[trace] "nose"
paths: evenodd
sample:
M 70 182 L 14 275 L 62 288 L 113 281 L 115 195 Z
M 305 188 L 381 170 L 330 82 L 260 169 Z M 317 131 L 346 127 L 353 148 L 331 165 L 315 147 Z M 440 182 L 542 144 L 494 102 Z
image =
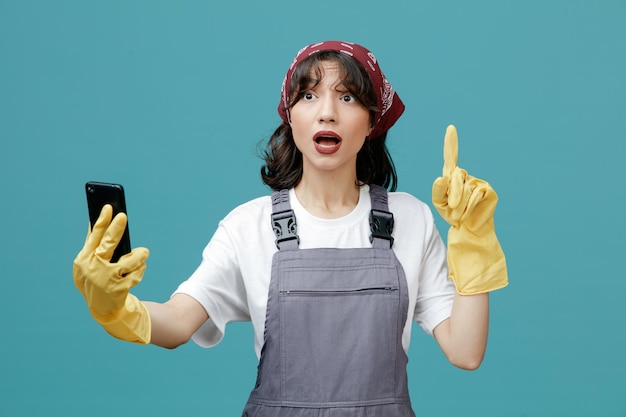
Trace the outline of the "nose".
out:
M 320 105 L 318 119 L 320 123 L 327 123 L 336 122 L 337 118 L 337 112 L 336 105 L 338 104 L 336 98 L 326 95 L 320 99 Z

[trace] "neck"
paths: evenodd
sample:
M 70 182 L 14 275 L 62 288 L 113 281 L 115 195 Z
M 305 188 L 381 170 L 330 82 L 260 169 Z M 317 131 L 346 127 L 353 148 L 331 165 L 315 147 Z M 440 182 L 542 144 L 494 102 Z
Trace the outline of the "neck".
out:
M 295 188 L 296 195 L 301 205 L 314 216 L 329 219 L 343 217 L 352 211 L 358 203 L 360 194 L 360 187 L 358 186 L 355 178 L 341 181 L 337 178 L 333 178 L 332 175 L 328 178 L 324 178 L 317 176 L 313 178 L 303 175 L 302 179 Z

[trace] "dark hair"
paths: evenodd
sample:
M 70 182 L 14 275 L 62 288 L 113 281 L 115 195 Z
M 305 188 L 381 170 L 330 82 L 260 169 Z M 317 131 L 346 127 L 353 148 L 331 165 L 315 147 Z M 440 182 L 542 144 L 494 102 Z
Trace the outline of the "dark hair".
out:
M 350 91 L 360 103 L 370 111 L 370 119 L 372 124 L 377 109 L 377 100 L 373 85 L 366 71 L 359 62 L 346 54 L 331 50 L 316 53 L 302 61 L 294 71 L 289 88 L 290 94 L 289 108 L 293 107 L 311 87 L 311 83 L 317 83 L 322 79 L 321 66 L 322 61 L 333 61 L 338 63 L 343 71 L 342 85 Z M 261 175 L 264 183 L 275 190 L 294 188 L 302 178 L 302 155 L 296 146 L 293 138 L 291 126 L 284 121 L 273 133 L 261 155 L 265 162 L 261 169 Z M 365 184 L 376 184 L 395 192 L 397 185 L 397 176 L 393 162 L 385 143 L 387 132 L 377 137 L 366 139 L 363 146 L 357 155 L 356 169 L 358 182 Z M 311 70 L 315 71 L 316 79 L 311 79 Z

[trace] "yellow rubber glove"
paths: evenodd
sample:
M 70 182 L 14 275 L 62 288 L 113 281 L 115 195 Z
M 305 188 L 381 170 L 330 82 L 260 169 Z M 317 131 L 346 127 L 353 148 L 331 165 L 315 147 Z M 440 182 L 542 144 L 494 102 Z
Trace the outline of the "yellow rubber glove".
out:
M 132 342 L 145 344 L 150 342 L 151 328 L 150 317 L 147 308 L 128 291 L 140 282 L 144 273 L 149 252 L 146 248 L 136 248 L 129 253 L 121 257 L 117 263 L 109 263 L 115 248 L 122 237 L 127 221 L 126 214 L 120 213 L 111 222 L 112 210 L 111 205 L 105 205 L 93 228 L 88 234 L 84 246 L 75 259 L 73 265 L 74 283 L 84 297 L 93 317 L 109 333 L 115 337 Z
M 489 292 L 508 286 L 508 278 L 505 257 L 495 233 L 494 214 L 498 198 L 492 187 L 485 181 L 468 175 L 466 171 L 458 167 L 458 140 L 456 128 L 450 125 L 447 129 L 444 141 L 444 159 L 443 176 L 436 179 L 433 184 L 432 195 L 433 203 L 438 212 L 451 226 L 448 233 L 448 263 L 450 279 L 454 282 L 458 293 L 462 295 L 469 295 Z

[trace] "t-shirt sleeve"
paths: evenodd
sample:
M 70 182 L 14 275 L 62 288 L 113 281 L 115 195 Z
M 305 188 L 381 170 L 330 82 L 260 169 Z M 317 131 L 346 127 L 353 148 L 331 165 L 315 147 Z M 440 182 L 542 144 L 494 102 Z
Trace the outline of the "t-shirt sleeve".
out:
M 224 336 L 226 324 L 236 321 L 250 321 L 246 293 L 235 247 L 223 222 L 220 222 L 218 228 L 208 244 L 203 251 L 201 263 L 192 275 L 178 287 L 174 294 L 181 293 L 191 296 L 201 304 L 209 315 L 209 319 L 194 333 L 191 339 L 201 347 L 212 347 L 219 343 Z
M 432 213 L 428 210 L 426 241 L 420 276 L 420 282 L 417 295 L 414 319 L 427 334 L 431 335 L 436 326 L 446 319 L 450 317 L 454 296 L 456 292 L 453 282 L 448 279 L 447 250 L 435 225 Z

